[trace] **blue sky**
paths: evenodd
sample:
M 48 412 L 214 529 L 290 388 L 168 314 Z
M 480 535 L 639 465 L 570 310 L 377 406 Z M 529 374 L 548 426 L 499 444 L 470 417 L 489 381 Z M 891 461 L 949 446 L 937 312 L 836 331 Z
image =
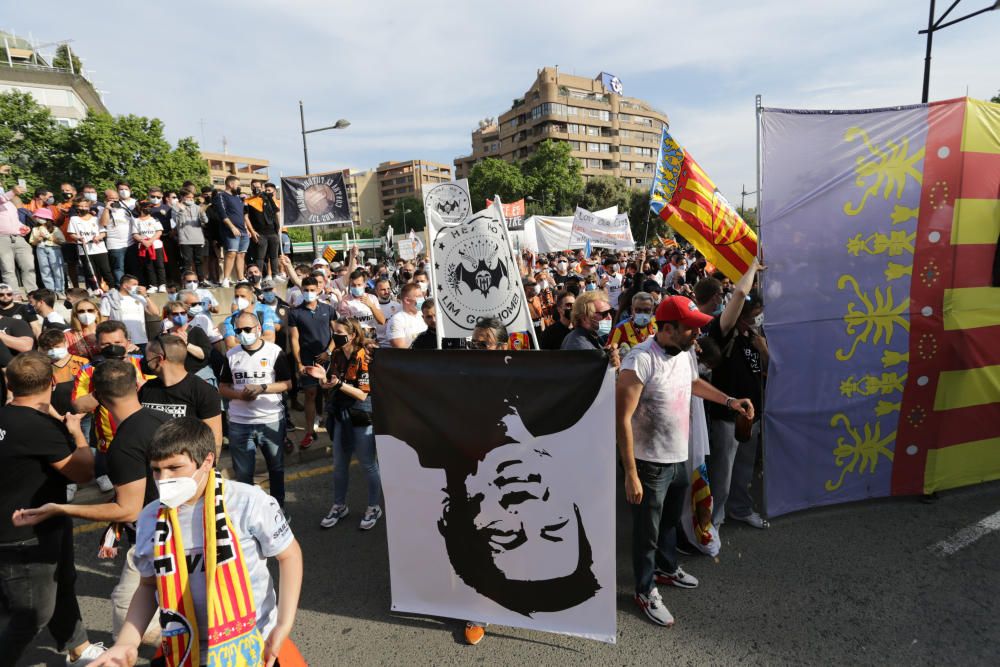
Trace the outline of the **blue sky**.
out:
M 627 95 L 643 98 L 670 115 L 672 131 L 733 201 L 754 183 L 754 95 L 761 92 L 766 106 L 806 108 L 865 108 L 919 103 L 925 42 L 917 32 L 927 20 L 927 3 L 915 0 L 706 2 L 618 0 L 612 3 L 555 0 L 491 2 L 263 0 L 151 3 L 6 0 L 0 27 L 46 42 L 70 38 L 112 112 L 161 117 L 171 139 L 192 135 L 208 150 L 221 150 L 224 135 L 231 153 L 269 158 L 273 176 L 303 172 L 297 100 L 305 101 L 307 127 L 319 127 L 347 117 L 352 127 L 309 136 L 312 171 L 344 167 L 369 168 L 383 161 L 422 158 L 447 163 L 470 151 L 470 133 L 480 118 L 499 115 L 532 84 L 537 69 L 548 64 L 590 78 L 603 70 L 619 75 Z M 989 99 L 1000 87 L 1000 14 L 997 10 L 935 34 L 931 100 L 969 95 Z M 952 14 L 957 17 L 986 6 L 993 0 L 963 0 Z

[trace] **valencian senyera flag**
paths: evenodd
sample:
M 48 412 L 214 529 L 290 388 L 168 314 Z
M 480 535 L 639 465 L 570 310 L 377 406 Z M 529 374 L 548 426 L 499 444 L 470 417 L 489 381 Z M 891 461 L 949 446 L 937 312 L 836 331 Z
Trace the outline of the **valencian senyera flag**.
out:
M 774 515 L 808 507 L 890 495 L 923 494 L 1000 478 L 1000 287 L 993 286 L 992 273 L 1000 222 L 1000 105 L 962 98 L 921 105 L 852 111 L 807 111 L 764 108 L 761 113 L 762 178 L 761 233 L 768 245 L 768 270 L 764 275 L 766 309 L 765 327 L 770 355 L 765 404 L 765 482 L 768 514 Z
M 738 280 L 748 269 L 757 253 L 757 236 L 741 217 L 689 153 L 675 141 L 665 127 L 662 132 L 656 171 L 650 194 L 650 209 L 686 239 L 714 265 L 733 281 Z
M 606 454 L 614 438 L 614 374 L 600 351 L 380 350 L 371 367 L 374 428 L 386 501 L 392 610 L 577 635 L 613 643 L 616 637 L 615 504 L 614 460 Z

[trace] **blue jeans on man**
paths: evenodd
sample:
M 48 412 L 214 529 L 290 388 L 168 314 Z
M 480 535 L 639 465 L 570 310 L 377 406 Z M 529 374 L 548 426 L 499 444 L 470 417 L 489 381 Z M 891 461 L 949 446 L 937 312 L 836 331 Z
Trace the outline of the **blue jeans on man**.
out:
M 631 506 L 633 516 L 632 549 L 633 566 L 636 594 L 647 595 L 654 585 L 654 573 L 657 568 L 669 574 L 678 570 L 676 528 L 681 515 L 689 483 L 685 462 L 671 463 L 658 463 L 636 460 L 637 473 L 643 490 L 642 502 Z
M 272 422 L 263 424 L 241 424 L 230 420 L 228 436 L 234 474 L 237 481 L 248 484 L 253 484 L 256 450 L 259 446 L 267 464 L 271 494 L 276 500 L 284 508 L 285 490 L 283 456 L 284 452 L 283 445 L 285 434 L 285 423 L 283 417 Z
M 128 252 L 128 247 L 117 249 L 108 249 L 108 257 L 115 283 L 114 287 L 119 288 L 121 281 L 126 272 L 125 268 L 126 264 L 126 256 Z

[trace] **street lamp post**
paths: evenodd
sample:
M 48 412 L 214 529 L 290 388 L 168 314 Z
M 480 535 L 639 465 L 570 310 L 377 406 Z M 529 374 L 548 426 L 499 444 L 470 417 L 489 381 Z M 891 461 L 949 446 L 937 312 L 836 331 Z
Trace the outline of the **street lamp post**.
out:
M 335 129 L 343 129 L 349 126 L 350 122 L 345 119 L 338 119 L 334 125 L 310 130 L 305 129 L 303 101 L 299 100 L 300 114 L 300 119 L 303 149 L 305 172 L 307 176 L 310 172 L 306 135 L 308 134 Z M 315 226 L 311 226 L 310 229 L 314 257 L 318 256 L 318 250 L 317 235 Z
M 933 33 L 937 31 L 987 12 L 1000 9 L 1000 0 L 995 1 L 993 5 L 979 10 L 954 20 L 944 22 L 945 19 L 958 4 L 962 0 L 955 0 L 939 18 L 935 21 L 935 0 L 930 0 L 928 27 L 924 30 L 920 30 L 917 34 L 925 34 L 927 38 L 923 80 L 922 103 L 927 103 L 929 98 L 930 69 Z

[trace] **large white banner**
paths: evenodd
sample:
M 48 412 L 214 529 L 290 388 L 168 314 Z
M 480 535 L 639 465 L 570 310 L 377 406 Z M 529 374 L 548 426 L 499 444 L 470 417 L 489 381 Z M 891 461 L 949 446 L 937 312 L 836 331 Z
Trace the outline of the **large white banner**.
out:
M 615 502 L 614 458 L 608 455 L 614 441 L 614 378 L 602 354 L 591 351 L 503 351 L 457 352 L 382 350 L 372 364 L 372 391 L 378 456 L 385 497 L 393 610 L 576 635 L 613 643 L 616 635 Z
M 533 223 L 535 228 L 537 245 L 537 252 L 543 253 L 564 251 L 570 249 L 581 249 L 585 247 L 585 239 L 574 243 L 572 238 L 573 216 L 533 216 Z M 612 221 L 618 214 L 617 206 L 593 212 L 593 215 Z
M 627 213 L 618 214 L 609 219 L 577 206 L 572 224 L 571 237 L 571 248 L 581 244 L 585 246 L 588 239 L 592 247 L 611 248 L 617 250 L 635 250 L 635 245 Z
M 508 239 L 500 202 L 495 200 L 494 205 L 455 224 L 448 224 L 433 208 L 425 209 L 431 247 L 430 255 L 437 308 L 437 327 L 440 338 L 464 338 L 470 336 L 478 319 L 486 317 L 497 317 L 512 333 L 532 330 L 532 323 L 525 299 L 519 268 Z

